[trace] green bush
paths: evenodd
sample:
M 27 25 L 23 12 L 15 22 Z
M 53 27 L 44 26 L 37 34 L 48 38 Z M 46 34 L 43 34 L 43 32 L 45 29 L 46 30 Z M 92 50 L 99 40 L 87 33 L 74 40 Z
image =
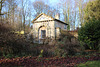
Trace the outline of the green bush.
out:
M 92 20 L 92 21 L 85 23 L 85 25 L 81 27 L 79 31 L 78 32 L 78 38 L 81 43 L 84 42 L 84 44 L 86 47 L 84 48 L 95 49 L 99 49 L 100 33 L 100 20 Z

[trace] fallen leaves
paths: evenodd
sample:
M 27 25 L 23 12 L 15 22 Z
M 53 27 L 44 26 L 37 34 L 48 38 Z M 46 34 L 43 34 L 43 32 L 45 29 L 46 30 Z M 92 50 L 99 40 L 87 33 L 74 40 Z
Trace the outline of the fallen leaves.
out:
M 2 65 L 6 65 L 6 67 L 9 65 L 10 66 L 17 66 L 30 67 L 42 67 L 40 66 L 46 67 L 51 66 L 56 67 L 56 66 L 60 67 L 64 66 L 65 67 L 73 67 L 78 64 L 81 63 L 88 62 L 86 61 L 100 60 L 100 54 L 95 55 L 97 56 L 84 57 L 86 56 L 82 57 L 65 57 L 67 58 L 59 57 L 61 58 L 57 57 L 45 58 L 46 57 L 42 58 L 41 56 L 41 58 L 29 56 L 27 57 L 20 57 L 9 59 L 8 58 L 6 59 L 2 58 L 4 59 L 0 59 L 0 67 L 2 67 Z

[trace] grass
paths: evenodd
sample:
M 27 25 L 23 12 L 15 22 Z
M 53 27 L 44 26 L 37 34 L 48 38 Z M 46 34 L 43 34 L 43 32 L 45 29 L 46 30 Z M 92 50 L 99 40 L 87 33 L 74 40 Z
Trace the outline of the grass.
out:
M 89 61 L 85 63 L 78 64 L 77 67 L 100 67 L 100 61 Z

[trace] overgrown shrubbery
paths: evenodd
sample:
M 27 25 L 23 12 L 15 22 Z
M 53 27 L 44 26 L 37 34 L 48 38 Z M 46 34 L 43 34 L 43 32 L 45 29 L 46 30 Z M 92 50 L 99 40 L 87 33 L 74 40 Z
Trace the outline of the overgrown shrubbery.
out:
M 84 47 L 79 45 L 79 43 L 77 39 L 74 41 L 72 39 L 71 43 L 67 36 L 66 36 L 63 38 L 59 40 L 61 41 L 57 40 L 50 40 L 52 41 L 48 44 L 40 45 L 38 48 L 41 50 L 43 50 L 43 57 L 52 57 L 56 56 L 61 57 L 66 57 L 68 55 L 75 55 L 77 53 L 81 53 L 84 49 Z M 76 38 L 71 38 L 74 39 Z
M 72 36 L 65 35 L 59 40 L 50 40 L 50 41 L 47 45 L 46 43 L 42 44 L 34 44 L 30 42 L 28 42 L 24 36 L 25 35 L 14 34 L 16 33 L 12 32 L 16 30 L 8 24 L 0 24 L 0 56 L 8 57 L 12 57 L 25 56 L 29 55 L 34 56 L 41 56 L 42 54 L 42 57 L 52 57 L 56 56 L 61 57 L 66 57 L 68 55 L 74 55 L 78 52 L 82 51 L 82 48 L 84 48 L 80 46 L 77 40 L 78 39 L 72 38 Z M 41 50 L 43 50 L 43 52 L 41 55 Z
M 5 23 L 4 25 L 4 23 L 0 23 L 0 56 L 10 57 L 19 56 L 28 55 L 29 54 L 30 44 L 29 46 L 30 43 L 26 41 L 25 37 L 23 36 L 25 35 L 19 35 L 14 33 L 15 29 L 10 25 Z
M 62 56 L 65 54 L 70 55 L 74 55 L 79 52 L 83 51 L 84 49 L 81 45 L 80 47 L 78 40 L 76 38 L 75 42 L 71 41 L 70 43 L 70 40 L 66 37 L 68 36 L 64 37 L 59 43 L 58 41 L 58 46 L 61 50 L 62 52 Z M 61 53 L 60 51 L 59 53 Z
M 96 19 L 92 20 L 88 22 L 82 27 L 81 28 L 78 32 L 78 36 L 80 36 L 78 38 L 81 43 L 81 44 L 85 45 L 86 48 L 92 49 L 96 49 L 96 50 L 100 49 L 100 20 L 94 20 Z
M 41 49 L 43 49 L 43 57 L 47 57 L 51 56 L 52 52 L 50 50 L 46 50 L 48 49 L 48 46 L 45 47 L 45 45 L 39 44 L 35 44 L 29 41 L 27 41 L 25 37 L 23 37 L 25 36 L 20 34 L 16 34 L 13 32 L 17 29 L 15 29 L 10 25 L 5 23 L 4 25 L 4 23 L 0 23 L 0 56 L 3 57 L 10 57 L 8 58 L 23 56 L 30 56 L 28 55 L 35 56 L 39 56 L 40 54 Z

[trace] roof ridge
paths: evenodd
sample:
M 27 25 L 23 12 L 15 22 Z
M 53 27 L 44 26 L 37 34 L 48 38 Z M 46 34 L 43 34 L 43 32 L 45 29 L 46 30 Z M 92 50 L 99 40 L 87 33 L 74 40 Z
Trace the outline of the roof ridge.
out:
M 44 15 L 48 17 L 52 18 L 52 20 L 54 20 L 55 22 L 55 20 L 68 25 L 69 24 L 65 23 L 62 21 L 58 19 L 52 17 L 44 13 L 42 13 L 38 15 L 32 22 L 32 23 L 36 20 L 42 15 Z
M 53 19 L 53 20 L 56 19 L 44 13 L 39 14 L 32 22 L 33 24 L 33 21 L 34 21 L 40 17 L 41 15 L 45 15 Z

